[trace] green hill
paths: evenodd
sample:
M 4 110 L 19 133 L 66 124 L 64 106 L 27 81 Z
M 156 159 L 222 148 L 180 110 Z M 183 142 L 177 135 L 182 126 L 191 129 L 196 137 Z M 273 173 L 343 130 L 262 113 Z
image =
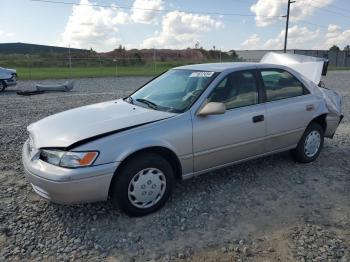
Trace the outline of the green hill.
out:
M 70 48 L 53 46 L 43 45 L 24 43 L 0 43 L 0 54 L 32 54 L 53 53 L 66 53 L 70 50 L 68 49 Z M 89 50 L 71 48 L 71 52 L 85 52 Z

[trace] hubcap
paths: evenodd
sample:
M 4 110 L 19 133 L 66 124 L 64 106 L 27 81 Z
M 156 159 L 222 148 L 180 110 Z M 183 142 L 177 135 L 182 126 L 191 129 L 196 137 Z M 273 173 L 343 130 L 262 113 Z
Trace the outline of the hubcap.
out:
M 306 156 L 311 157 L 315 156 L 317 153 L 319 149 L 321 142 L 321 136 L 318 131 L 313 130 L 315 131 L 310 132 L 306 138 L 304 147 L 304 151 L 306 155 Z
M 161 170 L 154 168 L 147 168 L 138 172 L 131 180 L 129 184 L 128 191 L 128 196 L 129 200 L 135 207 L 140 208 L 148 208 L 156 204 L 163 196 L 165 192 L 166 186 L 166 180 L 165 176 Z

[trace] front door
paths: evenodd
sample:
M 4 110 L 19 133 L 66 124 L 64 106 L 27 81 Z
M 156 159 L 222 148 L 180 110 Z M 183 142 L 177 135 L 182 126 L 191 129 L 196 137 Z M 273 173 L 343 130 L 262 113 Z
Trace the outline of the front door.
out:
M 258 83 L 255 70 L 232 72 L 223 79 L 207 98 L 207 102 L 223 102 L 226 106 L 226 111 L 223 115 L 193 116 L 193 138 L 194 160 L 194 172 L 202 171 L 227 164 L 261 154 L 265 151 L 265 130 L 266 128 L 264 119 L 265 115 L 265 105 L 260 103 Z

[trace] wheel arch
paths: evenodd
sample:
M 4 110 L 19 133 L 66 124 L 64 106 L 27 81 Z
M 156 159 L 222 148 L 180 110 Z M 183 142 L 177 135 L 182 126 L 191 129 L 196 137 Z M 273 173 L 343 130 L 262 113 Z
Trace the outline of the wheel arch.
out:
M 323 129 L 325 133 L 327 129 L 327 120 L 326 122 L 327 113 L 323 113 L 325 114 L 321 114 L 315 117 L 310 121 L 309 126 L 312 123 L 316 123 L 320 125 Z
M 166 147 L 162 146 L 152 146 L 144 148 L 143 148 L 133 152 L 129 154 L 122 160 L 120 164 L 115 171 L 109 187 L 109 195 L 110 195 L 112 188 L 113 183 L 116 178 L 118 175 L 118 170 L 120 170 L 126 165 L 129 160 L 141 154 L 146 153 L 153 153 L 158 155 L 166 159 L 172 167 L 174 171 L 176 180 L 177 179 L 181 179 L 182 177 L 182 166 L 180 161 L 177 155 L 170 149 Z

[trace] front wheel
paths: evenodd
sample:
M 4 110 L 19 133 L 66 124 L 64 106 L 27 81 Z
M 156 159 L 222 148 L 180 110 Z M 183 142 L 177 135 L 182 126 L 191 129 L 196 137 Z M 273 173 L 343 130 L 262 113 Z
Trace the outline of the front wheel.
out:
M 121 169 L 117 171 L 116 177 L 112 184 L 112 190 L 111 197 L 113 202 L 118 205 L 120 209 L 130 216 L 142 216 L 156 211 L 164 205 L 171 193 L 174 182 L 174 172 L 172 167 L 167 160 L 157 154 L 149 153 L 144 153 L 136 156 L 129 160 Z
M 296 148 L 291 151 L 293 156 L 296 161 L 303 163 L 308 163 L 313 161 L 317 158 L 320 153 L 323 146 L 324 138 L 324 131 L 322 127 L 317 123 L 311 123 L 307 128 L 305 131 Z

